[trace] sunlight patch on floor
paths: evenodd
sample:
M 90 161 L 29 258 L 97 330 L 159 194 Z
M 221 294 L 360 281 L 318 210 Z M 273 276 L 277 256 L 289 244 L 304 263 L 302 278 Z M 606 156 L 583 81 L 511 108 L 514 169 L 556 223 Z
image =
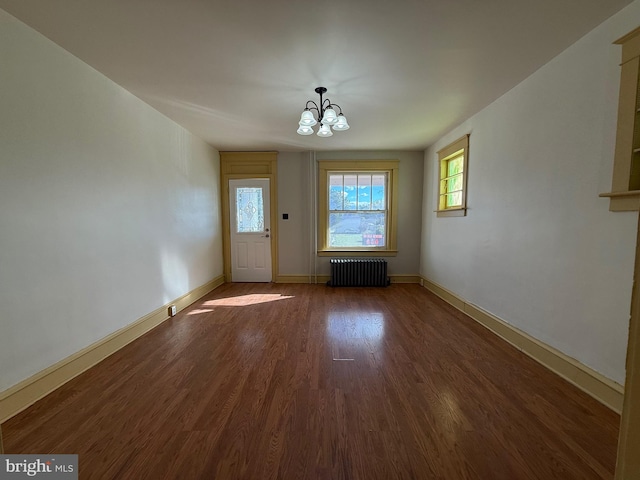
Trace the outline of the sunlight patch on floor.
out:
M 212 309 L 195 309 L 188 312 L 187 315 L 194 315 L 206 313 L 209 313 L 213 311 Z
M 219 306 L 230 307 L 247 306 L 294 298 L 294 296 L 290 296 L 279 294 L 250 294 L 248 295 L 243 295 L 234 297 L 222 298 L 204 302 L 202 306 L 207 307 L 221 307 Z

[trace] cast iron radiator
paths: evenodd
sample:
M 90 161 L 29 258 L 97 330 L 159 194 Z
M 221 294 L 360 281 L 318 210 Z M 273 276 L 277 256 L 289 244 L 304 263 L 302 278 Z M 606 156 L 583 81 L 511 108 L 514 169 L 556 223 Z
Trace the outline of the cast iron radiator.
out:
M 330 260 L 331 270 L 331 280 L 326 284 L 333 287 L 340 286 L 378 286 L 383 287 L 389 285 L 390 281 L 387 275 L 387 264 L 386 260 L 377 258 L 333 258 Z

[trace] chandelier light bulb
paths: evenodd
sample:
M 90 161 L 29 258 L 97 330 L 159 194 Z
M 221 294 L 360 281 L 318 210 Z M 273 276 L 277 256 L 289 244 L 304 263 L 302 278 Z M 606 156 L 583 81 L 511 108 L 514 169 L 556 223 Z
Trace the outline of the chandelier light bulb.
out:
M 330 126 L 323 123 L 317 133 L 317 136 L 322 137 L 329 137 L 333 135 L 333 133 L 331 130 Z
M 337 115 L 334 109 L 329 107 L 324 111 L 324 115 L 322 119 L 323 124 L 332 125 L 336 124 L 338 120 Z
M 303 135 L 309 135 L 313 134 L 313 130 L 312 127 L 304 125 L 300 125 L 300 126 L 297 131 L 298 134 Z
M 306 109 L 302 112 L 302 114 L 299 123 L 300 126 L 306 126 L 311 127 L 317 124 L 317 122 L 314 117 L 312 112 L 310 110 Z
M 336 131 L 342 131 L 347 130 L 350 128 L 347 121 L 346 117 L 342 114 L 338 115 L 337 123 L 332 128 Z

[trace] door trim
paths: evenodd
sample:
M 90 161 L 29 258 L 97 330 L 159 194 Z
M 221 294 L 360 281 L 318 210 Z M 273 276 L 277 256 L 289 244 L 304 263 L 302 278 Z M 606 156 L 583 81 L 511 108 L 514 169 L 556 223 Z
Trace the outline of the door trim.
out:
M 220 152 L 221 209 L 223 232 L 223 254 L 225 282 L 232 282 L 231 263 L 231 249 L 230 230 L 229 179 L 266 178 L 270 180 L 270 199 L 271 209 L 270 213 L 271 229 L 271 245 L 272 283 L 278 277 L 278 236 L 277 179 L 277 152 Z

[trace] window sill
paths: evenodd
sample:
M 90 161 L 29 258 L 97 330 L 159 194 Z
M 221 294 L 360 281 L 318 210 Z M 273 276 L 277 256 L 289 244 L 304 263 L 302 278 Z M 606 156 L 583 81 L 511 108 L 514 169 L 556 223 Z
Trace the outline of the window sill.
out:
M 374 257 L 397 256 L 397 250 L 343 250 L 345 249 L 337 250 L 330 250 L 318 250 L 317 255 L 321 257 L 351 257 L 355 256 L 370 257 Z
M 603 193 L 598 196 L 608 198 L 610 199 L 610 204 L 609 211 L 640 211 L 640 190 L 634 190 L 632 191 L 613 192 Z
M 467 207 L 463 207 L 461 208 L 455 208 L 444 210 L 436 210 L 437 217 L 457 217 L 466 216 Z

